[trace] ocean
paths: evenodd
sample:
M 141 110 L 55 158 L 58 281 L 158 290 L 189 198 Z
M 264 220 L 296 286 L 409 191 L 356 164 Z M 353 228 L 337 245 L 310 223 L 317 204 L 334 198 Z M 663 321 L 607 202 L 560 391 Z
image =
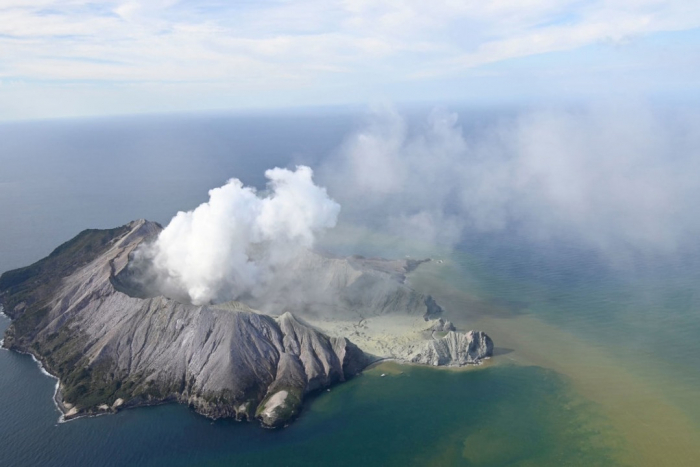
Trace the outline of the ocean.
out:
M 357 378 L 309 398 L 298 421 L 283 430 L 266 430 L 254 423 L 208 420 L 180 404 L 123 411 L 117 414 L 58 423 L 59 413 L 51 401 L 56 381 L 41 373 L 30 356 L 0 351 L 0 464 L 9 466 L 128 465 L 222 466 L 391 465 L 527 466 L 700 465 L 700 260 L 690 253 L 680 261 L 641 261 L 633 267 L 614 267 L 578 244 L 526 242 L 507 232 L 497 236 L 471 235 L 455 248 L 411 244 L 411 253 L 435 258 L 409 277 L 413 286 L 436 297 L 459 327 L 485 330 L 496 342 L 496 356 L 481 367 L 444 370 L 386 363 L 370 369 Z M 320 111 L 297 114 L 161 116 L 0 124 L 0 220 L 0 272 L 34 262 L 85 228 L 109 228 L 141 217 L 165 223 L 179 210 L 191 209 L 207 199 L 207 191 L 234 177 L 263 190 L 263 171 L 273 166 L 315 165 L 338 147 L 363 118 L 356 114 Z M 355 227 L 340 226 L 341 235 L 326 239 L 323 246 L 338 252 L 403 257 L 406 243 L 386 235 L 364 232 L 362 242 L 343 242 Z

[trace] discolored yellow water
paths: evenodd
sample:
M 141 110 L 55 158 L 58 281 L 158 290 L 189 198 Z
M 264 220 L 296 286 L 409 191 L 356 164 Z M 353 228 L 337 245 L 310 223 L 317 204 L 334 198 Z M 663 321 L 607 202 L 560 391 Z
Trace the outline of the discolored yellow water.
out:
M 670 465 L 677 466 L 700 466 L 700 427 L 695 417 L 700 401 L 700 387 L 692 384 L 694 378 L 683 378 L 665 368 L 665 363 L 646 354 L 636 355 L 620 347 L 620 343 L 612 339 L 597 339 L 588 329 L 583 333 L 552 324 L 538 312 L 539 302 L 530 302 L 525 310 L 514 311 L 476 287 L 464 273 L 457 273 L 453 261 L 469 262 L 467 255 L 454 252 L 443 263 L 433 262 L 413 273 L 410 281 L 417 289 L 434 295 L 449 311 L 449 316 L 459 327 L 484 330 L 495 340 L 497 348 L 493 364 L 534 365 L 553 370 L 566 377 L 575 391 L 598 406 L 606 416 L 600 431 L 608 430 L 608 422 L 620 439 L 611 440 L 616 461 L 623 465 L 646 466 Z M 588 320 L 594 322 L 600 310 L 590 310 Z M 617 332 L 625 333 L 624 325 L 618 324 Z M 561 309 L 558 313 L 565 314 L 571 310 Z M 484 439 L 495 439 L 485 432 Z

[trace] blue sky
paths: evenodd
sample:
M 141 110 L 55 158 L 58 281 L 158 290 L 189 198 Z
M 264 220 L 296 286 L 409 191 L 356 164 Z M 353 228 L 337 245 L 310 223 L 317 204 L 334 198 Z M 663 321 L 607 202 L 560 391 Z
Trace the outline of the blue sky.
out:
M 600 99 L 623 96 L 695 99 L 700 79 L 700 2 L 665 0 L 621 0 L 599 1 L 544 0 L 505 1 L 403 0 L 194 1 L 154 0 L 149 1 L 1 0 L 0 5 L 0 120 L 158 112 L 288 107 L 345 104 L 365 104 L 380 101 L 407 102 L 476 102 L 480 104 L 553 100 Z

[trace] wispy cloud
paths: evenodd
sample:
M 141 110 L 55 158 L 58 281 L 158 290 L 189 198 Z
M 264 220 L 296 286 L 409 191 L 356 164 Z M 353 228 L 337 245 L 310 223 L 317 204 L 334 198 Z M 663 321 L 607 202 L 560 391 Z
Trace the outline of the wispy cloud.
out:
M 0 1 L 0 79 L 5 84 L 28 82 L 50 87 L 79 83 L 112 85 L 197 83 L 224 86 L 237 96 L 323 86 L 327 101 L 346 101 L 348 92 L 357 95 L 372 95 L 372 90 L 411 80 L 424 81 L 429 89 L 432 80 L 460 76 L 490 64 L 552 52 L 571 51 L 595 44 L 616 44 L 655 33 L 700 28 L 700 7 L 691 2 L 654 0 L 578 1 L 531 0 L 520 2 L 378 0 L 221 2 L 164 0 L 91 2 L 72 0 Z

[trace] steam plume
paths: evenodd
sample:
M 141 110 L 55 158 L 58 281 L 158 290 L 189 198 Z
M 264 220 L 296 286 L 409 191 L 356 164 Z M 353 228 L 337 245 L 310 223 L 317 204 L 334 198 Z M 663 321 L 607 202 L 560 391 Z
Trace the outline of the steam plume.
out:
M 157 277 L 158 287 L 172 296 L 185 295 L 192 303 L 201 304 L 216 300 L 234 299 L 246 294 L 251 294 L 271 277 L 275 269 L 291 259 L 299 248 L 310 248 L 319 232 L 335 226 L 341 206 L 328 196 L 325 189 L 314 184 L 311 168 L 299 165 L 295 171 L 278 168 L 265 171 L 269 194 L 262 196 L 252 187 L 246 187 L 237 179 L 231 179 L 223 186 L 209 191 L 210 200 L 190 212 L 179 212 L 161 233 L 155 242 L 140 253 L 150 259 Z

